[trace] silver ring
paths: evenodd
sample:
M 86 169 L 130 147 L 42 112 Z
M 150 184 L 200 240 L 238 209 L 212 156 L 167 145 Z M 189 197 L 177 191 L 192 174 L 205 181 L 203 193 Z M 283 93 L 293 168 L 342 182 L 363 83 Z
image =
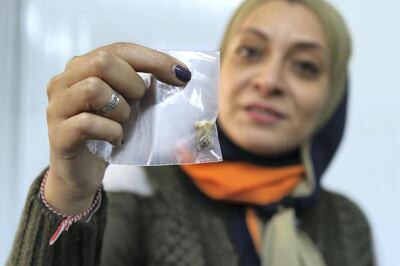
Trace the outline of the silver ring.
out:
M 113 92 L 110 98 L 108 103 L 100 110 L 100 113 L 103 115 L 112 111 L 116 108 L 120 100 L 119 93 L 113 90 Z

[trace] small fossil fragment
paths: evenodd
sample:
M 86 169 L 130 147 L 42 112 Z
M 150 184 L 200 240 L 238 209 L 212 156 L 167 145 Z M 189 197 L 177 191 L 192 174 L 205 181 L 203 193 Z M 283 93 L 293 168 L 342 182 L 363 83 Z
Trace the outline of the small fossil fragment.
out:
M 199 152 L 202 148 L 206 148 L 210 149 L 214 146 L 213 133 L 213 129 L 214 121 L 203 120 L 202 121 L 198 121 L 195 123 L 196 141 L 196 147 Z

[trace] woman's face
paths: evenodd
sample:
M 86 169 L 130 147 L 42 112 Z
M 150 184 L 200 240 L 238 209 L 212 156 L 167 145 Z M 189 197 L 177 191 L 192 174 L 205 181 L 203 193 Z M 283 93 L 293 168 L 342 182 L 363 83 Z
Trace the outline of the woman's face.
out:
M 275 156 L 288 152 L 298 147 L 311 136 L 316 127 L 321 112 L 328 97 L 329 75 L 329 54 L 322 26 L 317 17 L 305 6 L 284 1 L 270 1 L 261 5 L 248 16 L 227 47 L 221 69 L 221 83 L 219 103 L 219 122 L 225 133 L 241 148 L 260 155 Z

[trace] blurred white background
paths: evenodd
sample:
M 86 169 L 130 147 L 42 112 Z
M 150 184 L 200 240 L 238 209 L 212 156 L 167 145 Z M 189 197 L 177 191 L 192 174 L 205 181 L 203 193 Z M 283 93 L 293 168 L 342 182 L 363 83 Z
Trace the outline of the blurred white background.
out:
M 62 71 L 65 64 L 72 56 L 82 54 L 98 46 L 118 41 L 136 42 L 153 48 L 195 50 L 217 50 L 228 17 L 242 0 L 152 0 L 146 1 L 132 0 L 128 1 L 84 0 L 55 1 L 49 0 L 0 0 L 0 115 L 1 119 L 0 144 L 0 264 L 4 263 L 10 248 L 29 186 L 35 177 L 48 163 L 48 148 L 45 112 L 47 101 L 45 89 L 47 81 L 56 74 Z M 325 186 L 344 193 L 356 201 L 366 213 L 372 225 L 379 265 L 399 265 L 398 247 L 400 217 L 397 196 L 400 191 L 400 170 L 397 152 L 400 147 L 400 122 L 396 115 L 400 114 L 398 71 L 400 35 L 396 29 L 400 23 L 399 9 L 400 2 L 392 0 L 368 1 L 331 0 L 342 12 L 352 30 L 354 42 L 354 53 L 351 69 L 351 89 L 350 110 L 346 135 L 340 150 L 324 179 Z

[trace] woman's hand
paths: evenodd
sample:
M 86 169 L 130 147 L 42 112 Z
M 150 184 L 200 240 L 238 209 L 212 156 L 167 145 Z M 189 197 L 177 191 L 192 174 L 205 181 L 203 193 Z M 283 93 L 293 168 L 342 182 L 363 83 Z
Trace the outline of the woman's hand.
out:
M 158 80 L 177 86 L 182 86 L 191 79 L 191 74 L 182 63 L 166 54 L 134 44 L 126 43 L 116 43 L 93 50 L 82 56 L 72 58 L 67 64 L 64 72 L 52 78 L 48 84 L 47 91 L 49 102 L 47 110 L 47 118 L 50 148 L 50 169 L 45 188 L 45 196 L 48 202 L 57 210 L 67 215 L 71 215 L 84 211 L 89 207 L 98 188 L 101 184 L 107 164 L 89 151 L 84 144 L 87 139 L 104 140 L 118 146 L 122 144 L 123 138 L 123 131 L 121 123 L 129 118 L 130 112 L 130 103 L 140 100 L 145 93 L 146 88 L 144 82 L 137 72 L 146 72 L 154 74 Z M 119 93 L 120 100 L 114 110 L 101 115 L 101 110 L 107 105 L 114 90 Z

